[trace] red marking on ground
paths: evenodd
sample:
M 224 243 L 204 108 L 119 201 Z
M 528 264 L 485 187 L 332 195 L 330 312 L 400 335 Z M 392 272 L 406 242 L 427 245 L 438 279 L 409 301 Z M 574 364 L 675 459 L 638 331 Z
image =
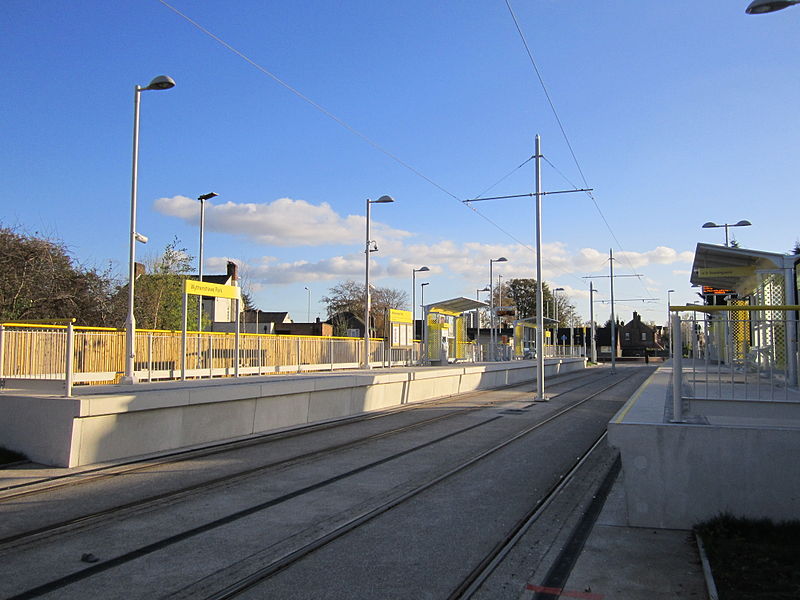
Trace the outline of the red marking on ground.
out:
M 605 595 L 586 592 L 584 592 L 539 586 L 531 584 L 527 584 L 526 589 L 531 591 L 548 594 L 558 597 L 561 596 L 572 598 L 576 598 L 584 600 L 604 600 Z

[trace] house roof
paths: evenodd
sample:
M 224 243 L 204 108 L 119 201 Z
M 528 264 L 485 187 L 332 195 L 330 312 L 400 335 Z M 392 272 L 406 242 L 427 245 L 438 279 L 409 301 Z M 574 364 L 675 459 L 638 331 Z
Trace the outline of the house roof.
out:
M 741 296 L 746 296 L 752 293 L 758 284 L 757 277 L 757 270 L 772 270 L 784 268 L 787 259 L 793 258 L 788 255 L 738 248 L 699 243 L 697 244 L 690 282 L 695 285 L 734 290 Z

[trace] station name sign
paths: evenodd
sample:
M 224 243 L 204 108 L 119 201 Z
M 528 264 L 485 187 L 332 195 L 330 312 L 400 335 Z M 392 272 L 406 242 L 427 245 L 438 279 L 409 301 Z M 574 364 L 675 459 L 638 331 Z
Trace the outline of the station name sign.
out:
M 236 286 L 217 284 L 186 279 L 184 282 L 184 293 L 187 294 L 207 296 L 235 299 L 241 299 L 241 289 Z

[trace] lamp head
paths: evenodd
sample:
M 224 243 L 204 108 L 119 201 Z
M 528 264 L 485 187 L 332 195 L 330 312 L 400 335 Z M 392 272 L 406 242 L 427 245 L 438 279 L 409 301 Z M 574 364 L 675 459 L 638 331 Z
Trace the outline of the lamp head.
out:
M 422 287 L 423 287 L 430 284 L 430 282 L 424 282 L 419 285 Z
M 505 257 L 502 256 L 497 259 L 491 259 L 490 262 L 506 262 L 509 260 Z
M 702 225 L 702 228 L 709 228 L 718 227 L 720 226 L 713 222 L 708 221 L 710 222 L 707 222 Z
M 752 224 L 750 221 L 746 220 L 741 220 L 734 225 L 735 226 L 751 226 Z
M 491 291 L 491 288 L 488 286 L 487 286 L 483 288 L 477 291 L 481 292 L 486 292 Z
M 797 0 L 755 0 L 749 4 L 745 12 L 748 14 L 763 14 L 778 11 L 798 3 Z
M 213 192 L 209 192 L 211 193 L 204 194 L 198 197 L 198 200 L 203 201 L 208 200 L 214 197 L 218 197 L 218 194 Z
M 156 77 L 151 81 L 149 85 L 142 89 L 147 90 L 164 90 L 172 88 L 176 85 L 175 81 L 170 77 L 165 75 L 161 75 Z
M 414 269 L 415 272 L 426 272 L 430 271 L 429 267 L 425 266 L 422 266 L 422 267 L 418 269 Z
M 371 203 L 390 203 L 394 202 L 394 199 L 390 196 L 386 195 L 382 196 L 376 200 L 372 201 L 369 202 Z

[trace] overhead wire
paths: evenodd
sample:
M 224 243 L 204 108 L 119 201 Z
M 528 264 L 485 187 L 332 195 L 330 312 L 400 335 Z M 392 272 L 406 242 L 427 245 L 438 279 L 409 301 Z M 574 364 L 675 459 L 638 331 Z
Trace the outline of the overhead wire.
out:
M 439 190 L 463 206 L 467 206 L 470 210 L 519 245 L 535 253 L 533 248 L 473 206 L 466 204 L 455 194 L 341 118 L 232 45 L 169 3 L 165 0 L 156 0 L 161 4 L 186 21 L 198 30 L 231 52 L 311 106 L 372 147 Z M 510 6 L 506 0 L 513 17 L 527 50 L 557 121 L 584 182 L 586 181 L 576 157 L 544 83 Z M 500 179 L 487 188 L 476 197 L 480 197 L 507 179 L 536 157 L 531 156 Z M 578 276 L 557 265 L 543 256 L 543 260 L 555 271 L 580 279 Z M 598 211 L 602 213 L 596 203 Z M 606 225 L 610 228 L 606 220 Z
M 194 27 L 240 58 L 308 104 L 380 152 L 427 182 L 456 201 L 462 206 L 466 206 L 473 212 L 508 237 L 525 248 L 534 252 L 533 248 L 502 227 L 492 219 L 472 206 L 463 203 L 459 197 L 392 152 L 382 146 L 365 134 L 315 101 L 235 47 L 218 36 L 198 22 L 164 0 L 156 0 L 161 4 L 189 23 Z M 532 156 L 481 193 L 483 195 L 519 170 L 536 157 Z M 550 263 L 553 268 L 563 273 L 568 272 Z
M 522 30 L 516 15 L 510 3 L 510 0 L 504 0 L 529 59 L 552 112 L 582 180 L 584 187 L 590 187 L 578 160 L 568 136 L 550 95 L 526 38 Z M 621 252 L 626 253 L 620 242 L 603 213 L 593 194 L 587 190 L 586 194 L 590 197 L 602 219 Z M 636 272 L 635 268 L 627 255 L 622 254 L 631 269 L 632 273 Z M 555 168 L 549 160 L 547 162 Z

